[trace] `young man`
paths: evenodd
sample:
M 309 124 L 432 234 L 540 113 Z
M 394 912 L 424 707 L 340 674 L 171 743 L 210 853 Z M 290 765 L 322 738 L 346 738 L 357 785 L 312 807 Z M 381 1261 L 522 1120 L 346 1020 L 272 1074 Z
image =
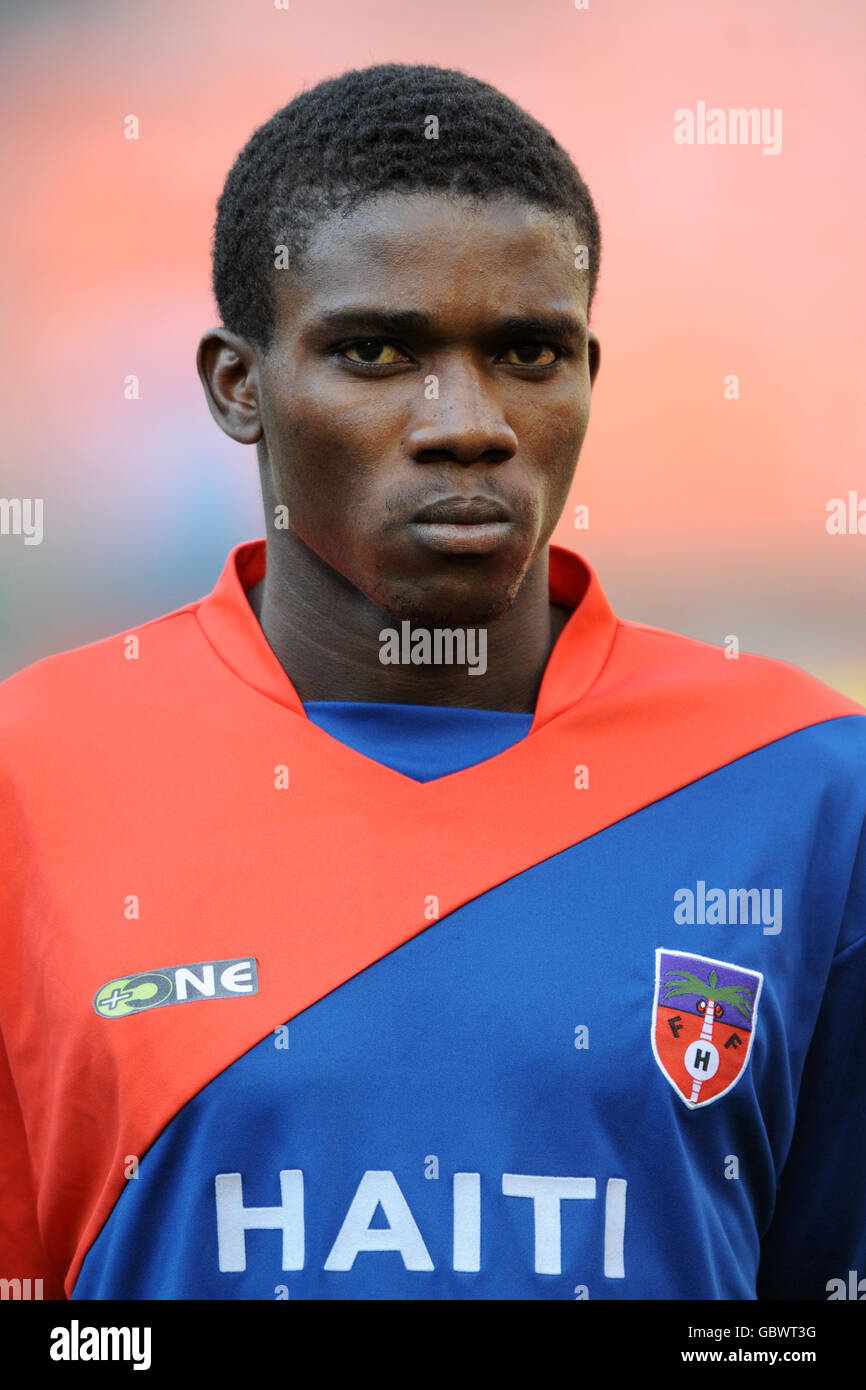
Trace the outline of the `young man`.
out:
M 587 562 L 548 542 L 570 492 L 600 356 L 589 318 L 599 261 L 599 222 L 577 170 L 549 133 L 494 89 L 453 71 L 391 65 L 345 75 L 304 93 L 255 133 L 230 173 L 217 215 L 213 279 L 224 326 L 204 335 L 197 360 L 211 411 L 226 433 L 258 449 L 268 537 L 233 549 L 213 594 L 131 632 L 41 662 L 7 681 L 1 691 L 4 963 L 0 1010 L 5 1045 L 2 1276 L 43 1281 L 46 1296 L 93 1299 L 731 1299 L 847 1297 L 849 1270 L 866 1273 L 863 1054 L 866 981 L 866 721 L 862 708 L 794 668 L 617 619 Z

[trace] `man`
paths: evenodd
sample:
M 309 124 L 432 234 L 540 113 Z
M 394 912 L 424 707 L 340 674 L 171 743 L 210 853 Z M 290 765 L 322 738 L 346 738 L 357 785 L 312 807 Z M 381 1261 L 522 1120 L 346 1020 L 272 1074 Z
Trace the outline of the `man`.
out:
M 862 708 L 793 668 L 616 619 L 589 564 L 549 542 L 568 495 L 585 432 L 600 346 L 588 324 L 601 247 L 593 201 L 569 158 L 546 131 L 494 89 L 454 71 L 391 65 L 346 74 L 304 93 L 255 133 L 231 172 L 218 207 L 213 277 L 223 325 L 202 338 L 198 366 L 214 418 L 235 441 L 257 445 L 268 537 L 234 549 L 212 594 L 139 629 L 39 663 L 6 682 L 1 693 L 4 960 L 0 1010 L 6 1046 L 3 1275 L 43 1280 L 52 1297 L 149 1299 L 825 1299 L 864 1264 L 863 999 L 866 988 L 866 722 Z

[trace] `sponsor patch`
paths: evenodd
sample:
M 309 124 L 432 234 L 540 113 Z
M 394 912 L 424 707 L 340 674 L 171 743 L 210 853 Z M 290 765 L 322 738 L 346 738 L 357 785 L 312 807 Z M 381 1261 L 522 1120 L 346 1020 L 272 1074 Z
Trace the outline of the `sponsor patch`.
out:
M 103 1018 L 117 1018 L 167 1005 L 214 999 L 234 998 L 258 992 L 257 959 L 248 957 L 228 960 L 203 962 L 160 968 L 110 980 L 97 991 L 93 1003 L 96 1012 Z

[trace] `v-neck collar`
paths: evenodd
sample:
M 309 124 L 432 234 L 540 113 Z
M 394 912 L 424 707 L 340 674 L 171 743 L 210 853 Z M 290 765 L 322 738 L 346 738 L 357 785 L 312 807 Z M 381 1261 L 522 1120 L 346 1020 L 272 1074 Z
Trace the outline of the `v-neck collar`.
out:
M 583 557 L 556 544 L 549 546 L 549 600 L 572 610 L 553 647 L 542 677 L 529 737 L 578 702 L 596 681 L 611 651 L 618 623 L 593 568 Z M 210 643 L 225 665 L 241 680 L 303 720 L 313 728 L 296 689 L 271 648 L 245 594 L 264 577 L 266 565 L 266 541 L 262 538 L 237 545 L 230 553 L 214 590 L 196 607 L 197 618 Z

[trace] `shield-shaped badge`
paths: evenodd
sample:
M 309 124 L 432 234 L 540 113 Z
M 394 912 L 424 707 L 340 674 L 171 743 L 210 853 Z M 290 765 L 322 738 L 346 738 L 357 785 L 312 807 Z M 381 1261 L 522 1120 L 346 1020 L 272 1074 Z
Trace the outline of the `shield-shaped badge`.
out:
M 764 975 L 726 962 L 684 952 L 660 948 L 656 950 L 656 975 L 652 1038 L 653 1053 L 661 1070 L 688 1108 L 698 1108 L 719 1099 L 733 1088 L 744 1072 L 751 1053 Z

